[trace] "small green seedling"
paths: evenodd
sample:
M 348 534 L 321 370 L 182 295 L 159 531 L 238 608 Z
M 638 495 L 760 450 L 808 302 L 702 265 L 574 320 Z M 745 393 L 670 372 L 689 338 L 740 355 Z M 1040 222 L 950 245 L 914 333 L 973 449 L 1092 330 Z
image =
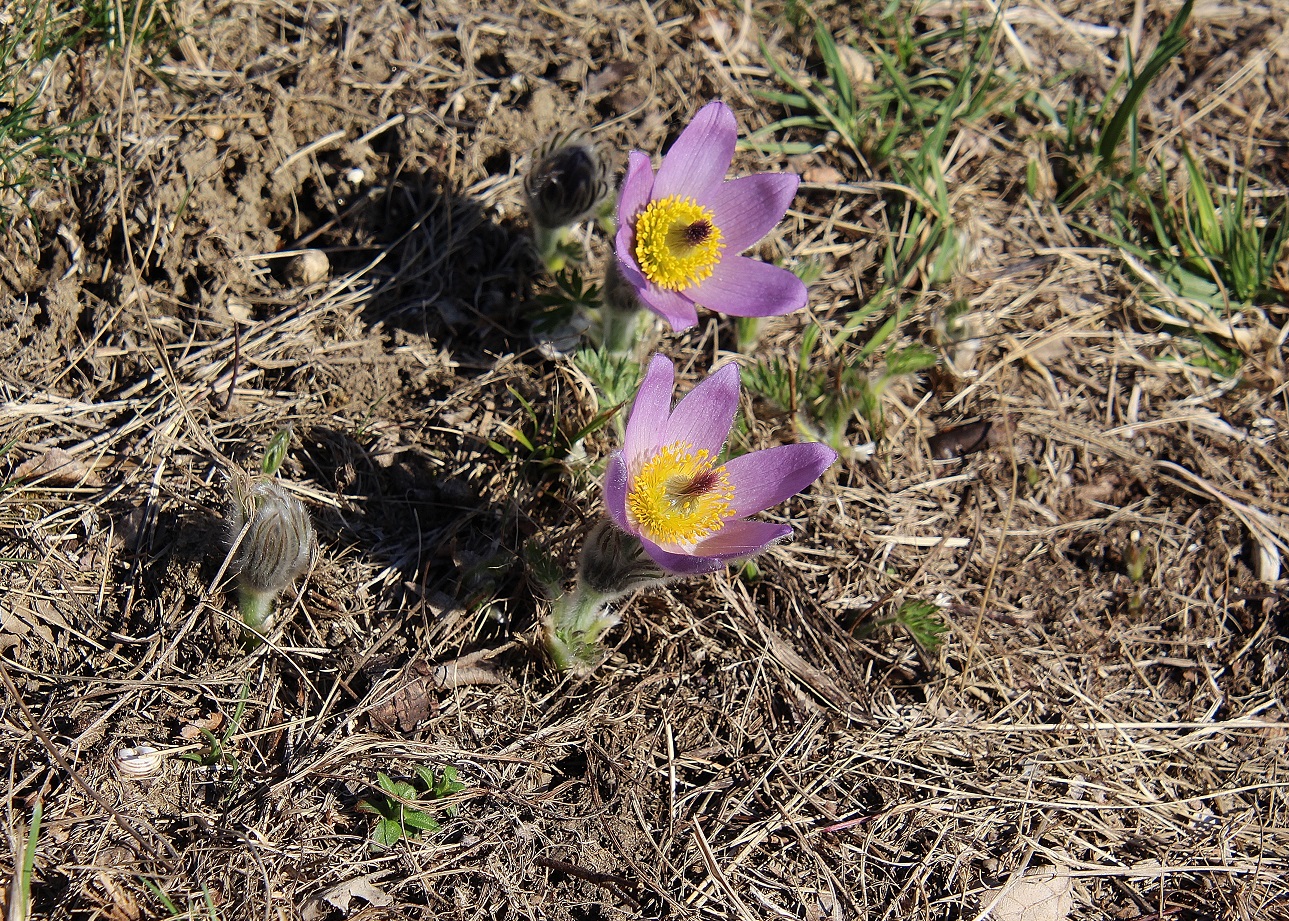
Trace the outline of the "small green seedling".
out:
M 575 268 L 566 268 L 556 273 L 553 278 L 555 290 L 539 295 L 537 301 L 547 308 L 591 309 L 599 307 L 602 302 L 602 291 L 599 285 L 586 281 L 580 271 Z
M 589 315 L 603 303 L 603 290 L 595 283 L 586 281 L 578 268 L 566 267 L 553 274 L 554 288 L 535 296 L 538 307 L 532 318 L 532 335 L 539 340 L 547 340 L 557 343 L 576 342 L 591 324 Z M 562 343 L 558 348 L 564 351 L 569 346 Z
M 380 849 L 390 848 L 405 837 L 415 838 L 426 832 L 439 832 L 442 826 L 419 806 L 427 802 L 452 796 L 465 788 L 465 784 L 458 780 L 456 767 L 444 766 L 439 773 L 432 768 L 416 767 L 415 783 L 393 779 L 383 772 L 377 773 L 377 785 L 383 793 L 361 800 L 357 807 L 359 811 L 377 815 L 378 819 L 372 833 L 372 841 Z M 443 808 L 443 813 L 450 817 L 456 814 L 458 807 L 451 805 Z
M 918 645 L 928 652 L 935 653 L 942 644 L 949 627 L 940 607 L 932 603 L 915 599 L 908 599 L 903 602 L 893 615 L 887 617 L 873 618 L 867 616 L 873 609 L 866 612 L 862 622 L 856 624 L 852 629 L 857 636 L 865 637 L 873 635 L 877 630 L 894 625 L 902 627 L 910 634 Z M 898 573 L 888 570 L 887 575 L 898 580 Z
M 559 594 L 561 586 L 568 579 L 568 574 L 546 547 L 535 538 L 531 538 L 525 542 L 521 554 L 530 578 L 538 588 L 542 596 L 548 599 L 553 599 Z
M 939 607 L 931 603 L 914 599 L 905 601 L 897 611 L 892 620 L 905 628 L 919 645 L 930 652 L 935 652 L 943 642 L 943 636 L 949 628 Z
M 1146 580 L 1149 574 L 1151 553 L 1149 546 L 1144 543 L 1140 531 L 1134 529 L 1129 536 L 1129 540 L 1123 551 L 1124 571 L 1133 585 L 1127 600 L 1128 611 L 1132 614 L 1138 614 L 1144 606 L 1144 593 Z
M 200 751 L 186 753 L 181 757 L 206 767 L 212 767 L 223 764 L 229 765 L 236 773 L 240 774 L 240 762 L 230 746 L 230 742 L 240 727 L 245 712 L 250 683 L 249 677 L 241 689 L 234 713 L 227 726 L 219 736 L 204 727 L 200 731 L 206 743 L 206 747 Z
M 272 476 L 278 471 L 285 459 L 292 435 L 292 425 L 286 425 L 275 434 L 266 447 L 261 466 L 261 473 L 266 476 Z
M 640 381 L 642 369 L 641 363 L 631 355 L 616 353 L 605 348 L 579 350 L 573 357 L 574 364 L 583 373 L 593 386 L 597 403 L 597 410 L 601 413 L 612 413 L 613 423 L 619 439 L 624 435 L 626 419 L 621 409 L 633 400 Z

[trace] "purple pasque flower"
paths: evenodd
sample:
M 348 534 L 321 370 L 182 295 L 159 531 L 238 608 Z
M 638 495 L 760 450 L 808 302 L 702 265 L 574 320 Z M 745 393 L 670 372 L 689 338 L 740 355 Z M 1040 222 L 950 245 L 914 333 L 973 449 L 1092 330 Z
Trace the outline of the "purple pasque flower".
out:
M 737 142 L 737 126 L 731 109 L 717 100 L 702 108 L 673 144 L 656 175 L 647 154 L 633 150 L 619 200 L 616 254 L 624 275 L 646 306 L 667 320 L 675 331 L 697 324 L 696 304 L 729 315 L 755 317 L 784 314 L 806 306 L 807 292 L 804 283 L 789 271 L 738 254 L 755 244 L 783 218 L 800 181 L 796 174 L 759 174 L 725 181 Z
M 836 453 L 822 444 L 792 444 L 758 451 L 718 463 L 718 457 L 730 432 L 739 400 L 738 367 L 728 363 L 701 382 L 672 409 L 674 366 L 668 358 L 654 355 L 632 407 L 621 449 L 610 457 L 604 495 L 609 515 L 617 527 L 638 538 L 649 556 L 668 573 L 685 575 L 709 572 L 721 568 L 727 560 L 749 556 L 792 534 L 790 526 L 747 519 L 799 492 L 815 481 L 835 461 Z

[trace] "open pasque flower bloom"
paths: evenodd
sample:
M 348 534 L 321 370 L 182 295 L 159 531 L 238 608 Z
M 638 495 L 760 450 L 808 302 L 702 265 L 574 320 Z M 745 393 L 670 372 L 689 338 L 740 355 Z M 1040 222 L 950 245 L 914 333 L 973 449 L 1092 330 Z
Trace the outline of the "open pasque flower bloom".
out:
M 718 100 L 702 108 L 673 144 L 656 175 L 647 154 L 633 150 L 619 200 L 616 254 L 624 275 L 644 304 L 679 331 L 697 324 L 696 304 L 730 315 L 755 317 L 785 314 L 807 305 L 807 287 L 791 272 L 738 254 L 755 244 L 783 218 L 800 180 L 795 174 L 760 174 L 724 181 L 737 142 L 737 125 L 731 110 Z
M 718 463 L 718 458 L 731 429 L 739 399 L 739 372 L 733 364 L 725 365 L 700 383 L 672 409 L 674 366 L 665 356 L 653 357 L 631 411 L 622 448 L 610 458 L 604 494 L 609 516 L 618 527 L 639 539 L 649 557 L 669 574 L 699 574 L 721 568 L 727 560 L 749 556 L 792 534 L 790 526 L 747 519 L 788 498 L 812 484 L 836 459 L 835 451 L 821 444 L 793 444 L 758 451 Z

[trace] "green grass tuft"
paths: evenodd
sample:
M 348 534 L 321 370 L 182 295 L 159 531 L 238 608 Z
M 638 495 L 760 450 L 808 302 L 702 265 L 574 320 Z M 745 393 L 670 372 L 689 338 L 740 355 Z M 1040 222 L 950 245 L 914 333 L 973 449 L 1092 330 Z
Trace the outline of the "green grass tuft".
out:
M 49 0 L 28 4 L 0 34 L 0 227 L 6 226 L 26 207 L 23 197 L 28 188 L 51 181 L 62 167 L 78 168 L 88 162 L 86 134 L 92 130 L 98 114 L 62 120 L 50 116 L 51 83 L 64 54 L 81 53 L 99 46 L 114 55 L 131 46 L 148 62 L 168 52 L 180 37 L 171 12 L 174 0 L 79 0 Z

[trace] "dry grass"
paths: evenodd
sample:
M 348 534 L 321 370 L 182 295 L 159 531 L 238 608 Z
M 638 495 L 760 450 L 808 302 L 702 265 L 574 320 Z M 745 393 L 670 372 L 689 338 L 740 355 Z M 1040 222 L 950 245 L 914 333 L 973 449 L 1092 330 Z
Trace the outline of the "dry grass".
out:
M 583 376 L 533 349 L 527 318 L 546 283 L 529 253 L 517 175 L 524 151 L 554 127 L 581 121 L 609 147 L 657 151 L 703 100 L 726 98 L 748 132 L 784 115 L 757 102 L 756 89 L 778 88 L 755 43 L 805 73 L 810 45 L 775 5 L 513 4 L 494 14 L 466 4 L 176 2 L 184 39 L 160 62 L 88 48 L 55 62 L 51 90 L 63 113 L 104 113 L 86 139 L 94 164 L 41 189 L 31 216 L 0 244 L 0 444 L 5 445 L 0 540 L 6 839 L 15 855 L 37 801 L 44 803 L 32 898 L 39 917 L 123 920 L 167 916 L 166 898 L 184 917 L 981 919 L 983 892 L 1028 867 L 1061 866 L 1076 880 L 1074 919 L 1289 919 L 1286 597 L 1277 564 L 1289 551 L 1289 452 L 1282 301 L 1245 318 L 1247 363 L 1237 385 L 1184 358 L 1188 338 L 1162 325 L 1149 285 L 1024 178 L 1031 158 L 1051 177 L 1057 151 L 1034 111 L 961 127 L 942 161 L 964 254 L 949 284 L 914 279 L 900 342 L 933 341 L 937 318 L 956 301 L 969 304 L 973 338 L 942 351 L 942 366 L 887 391 L 885 436 L 871 462 L 852 457 L 778 513 L 798 534 L 762 559 L 758 578 L 733 571 L 641 593 L 627 601 L 606 665 L 584 680 L 554 676 L 533 645 L 543 608 L 520 555 L 535 540 L 568 566 L 600 507 L 593 469 L 529 464 L 488 447 L 525 419 L 516 392 L 573 426 L 596 412 Z M 1188 49 L 1142 109 L 1142 144 L 1248 170 L 1268 197 L 1283 196 L 1289 67 L 1283 21 L 1269 5 L 1198 8 Z M 834 334 L 875 289 L 890 227 L 889 175 L 862 176 L 835 147 L 796 160 L 808 182 L 764 253 L 821 262 L 808 313 L 767 324 L 760 349 L 790 355 L 810 322 Z M 296 431 L 283 474 L 313 511 L 322 549 L 266 648 L 243 649 L 219 542 L 229 472 L 254 467 L 266 441 L 286 422 Z M 1125 40 L 1148 47 L 1174 6 L 1060 2 L 1010 6 L 993 65 L 1056 102 L 1100 98 L 1123 65 Z M 451 763 L 466 784 L 441 832 L 379 851 L 359 802 L 376 794 L 376 776 Z M 928 654 L 894 628 L 867 629 L 905 599 L 938 600 L 952 625 L 944 647 Z M 687 336 L 658 339 L 692 382 L 734 343 L 732 324 L 709 315 Z M 990 447 L 952 464 L 933 459 L 928 437 L 977 416 L 997 422 Z M 746 398 L 747 440 L 760 447 L 792 436 L 772 406 Z M 143 781 L 120 775 L 117 751 L 143 743 L 163 750 L 163 768 Z M 994 15 L 986 2 L 925 8 L 920 29 Z M 327 250 L 332 272 L 304 285 L 286 267 L 303 246 Z M 871 5 L 817 10 L 836 30 L 865 24 Z M 227 736 L 226 757 L 203 766 L 200 726 Z M 1124 574 L 1131 546 L 1146 548 L 1142 582 Z M 776 167 L 775 158 L 741 152 L 737 169 Z M 586 445 L 592 462 L 613 447 L 603 432 Z M 946 38 L 935 53 L 958 62 L 966 52 Z

